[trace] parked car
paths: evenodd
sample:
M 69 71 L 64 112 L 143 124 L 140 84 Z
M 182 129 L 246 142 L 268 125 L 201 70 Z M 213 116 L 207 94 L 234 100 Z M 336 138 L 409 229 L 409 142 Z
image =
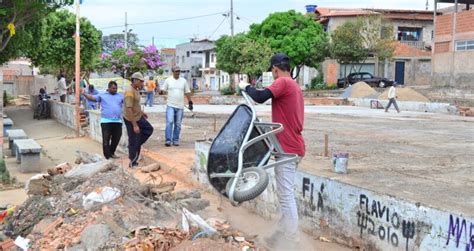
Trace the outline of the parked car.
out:
M 337 84 L 338 88 L 343 88 L 361 81 L 365 82 L 372 87 L 377 87 L 384 88 L 390 86 L 392 86 L 395 81 L 387 79 L 387 78 L 376 77 L 371 74 L 372 73 L 365 72 L 361 72 L 359 73 L 353 73 L 349 74 L 346 78 L 342 78 L 338 79 Z

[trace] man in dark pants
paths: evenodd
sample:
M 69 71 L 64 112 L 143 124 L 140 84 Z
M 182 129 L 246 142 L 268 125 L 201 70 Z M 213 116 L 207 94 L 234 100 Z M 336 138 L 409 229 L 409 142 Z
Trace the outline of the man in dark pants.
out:
M 127 130 L 129 143 L 128 147 L 130 160 L 129 167 L 134 168 L 138 166 L 138 163 L 141 147 L 153 133 L 153 128 L 147 120 L 148 116 L 141 110 L 140 101 L 141 97 L 139 91 L 144 85 L 144 78 L 141 72 L 137 72 L 131 75 L 131 85 L 126 87 L 124 91 L 125 102 L 124 109 L 124 120 Z
M 91 101 L 95 101 L 101 104 L 101 124 L 102 134 L 103 154 L 106 159 L 113 158 L 119 158 L 115 153 L 116 150 L 121 138 L 122 134 L 122 109 L 124 98 L 122 94 L 117 93 L 117 83 L 114 81 L 110 81 L 106 92 L 101 94 L 95 95 L 91 95 L 87 93 L 85 89 L 83 89 L 83 94 L 85 98 Z

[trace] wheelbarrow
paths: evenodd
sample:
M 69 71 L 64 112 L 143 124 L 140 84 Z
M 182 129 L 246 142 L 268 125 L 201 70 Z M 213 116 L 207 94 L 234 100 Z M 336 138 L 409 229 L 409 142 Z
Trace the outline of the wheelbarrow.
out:
M 288 154 L 284 152 L 276 136 L 277 133 L 283 131 L 283 125 L 279 123 L 262 122 L 257 116 L 254 106 L 247 93 L 243 91 L 242 94 L 247 103 L 239 105 L 234 111 L 213 141 L 209 153 L 207 166 L 207 170 L 210 183 L 217 191 L 228 198 L 234 206 L 242 202 L 251 200 L 256 198 L 265 190 L 269 183 L 269 177 L 266 170 L 285 163 L 297 162 L 298 158 L 296 154 Z

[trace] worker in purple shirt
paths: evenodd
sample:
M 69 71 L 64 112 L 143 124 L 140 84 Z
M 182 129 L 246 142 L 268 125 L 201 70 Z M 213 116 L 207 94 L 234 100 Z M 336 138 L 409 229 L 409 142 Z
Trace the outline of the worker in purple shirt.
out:
M 116 81 L 110 81 L 106 92 L 95 95 L 91 95 L 86 93 L 84 88 L 83 93 L 87 100 L 95 101 L 101 104 L 101 124 L 102 134 L 103 154 L 106 159 L 113 158 L 119 158 L 115 153 L 116 150 L 121 138 L 122 134 L 122 113 L 124 98 L 123 94 L 117 93 L 118 87 Z

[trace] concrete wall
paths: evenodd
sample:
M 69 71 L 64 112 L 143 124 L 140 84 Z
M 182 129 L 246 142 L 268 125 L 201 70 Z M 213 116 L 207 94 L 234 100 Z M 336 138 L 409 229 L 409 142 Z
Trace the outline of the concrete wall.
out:
M 445 211 L 376 192 L 300 171 L 297 171 L 296 180 L 296 193 L 300 222 L 300 227 L 310 232 L 322 230 L 328 231 L 340 241 L 353 246 L 362 246 L 369 250 L 473 250 L 474 244 L 474 217 L 452 212 Z M 246 202 L 242 205 L 253 210 L 264 217 L 272 217 L 279 207 L 276 195 L 276 186 L 273 171 L 269 170 L 271 182 L 265 192 L 253 201 Z M 195 166 L 193 170 L 193 177 L 206 188 L 215 191 L 208 183 L 206 171 L 208 153 L 211 142 L 196 142 Z
M 458 109 L 454 106 L 448 103 L 415 102 L 409 101 L 397 101 L 398 106 L 400 110 L 424 112 L 436 113 L 456 115 L 458 114 Z M 370 107 L 370 102 L 376 99 L 356 98 L 348 98 L 355 106 L 366 107 Z M 388 104 L 388 100 L 378 100 L 384 107 Z
M 60 123 L 72 129 L 76 129 L 75 109 L 75 107 L 76 106 L 65 103 L 57 102 L 59 101 L 50 100 L 49 103 L 50 103 L 51 111 L 51 117 L 58 121 Z
M 433 55 L 433 86 L 438 87 L 454 87 L 459 88 L 470 89 L 474 87 L 474 51 L 461 51 L 457 52 L 437 53 Z
M 432 67 L 431 58 L 418 58 L 414 57 L 406 58 L 396 58 L 388 62 L 388 71 L 387 78 L 394 80 L 395 78 L 395 73 L 396 67 L 395 69 L 396 62 L 405 62 L 405 86 L 418 85 L 431 85 L 431 77 Z M 380 65 L 383 67 L 383 64 Z
M 89 114 L 89 136 L 96 141 L 102 143 L 102 134 L 101 127 L 100 123 L 101 115 L 100 111 L 95 110 L 97 111 L 90 111 Z M 122 130 L 122 136 L 118 146 L 119 150 L 127 153 L 128 151 L 128 138 L 126 129 L 125 125 L 123 125 Z

